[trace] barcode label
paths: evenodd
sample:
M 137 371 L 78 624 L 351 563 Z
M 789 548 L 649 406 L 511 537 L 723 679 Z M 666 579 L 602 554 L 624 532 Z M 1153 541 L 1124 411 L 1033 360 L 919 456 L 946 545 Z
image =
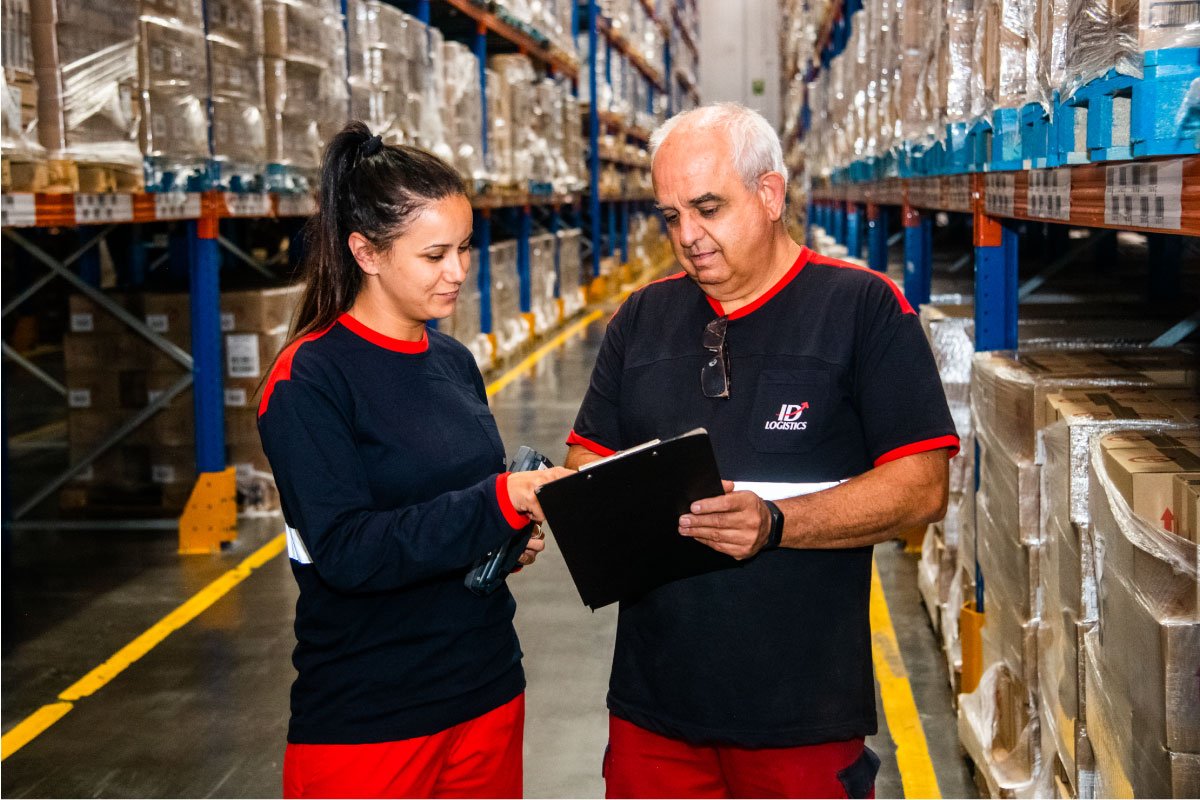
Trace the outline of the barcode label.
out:
M 201 209 L 201 196 L 197 193 L 185 193 L 171 192 L 171 193 L 154 194 L 156 219 L 163 220 L 199 218 Z
M 235 314 L 228 312 L 221 312 L 221 331 L 227 333 L 235 330 L 236 321 Z
M 270 197 L 266 194 L 240 194 L 226 192 L 224 196 L 226 207 L 230 216 L 266 216 L 271 212 Z
M 36 206 L 34 193 L 19 193 L 17 194 L 4 194 L 0 200 L 0 224 L 7 226 L 31 226 L 36 224 Z
M 1182 161 L 1126 164 L 1106 167 L 1105 208 L 1105 224 L 1165 229 L 1181 229 Z
M 146 314 L 145 321 L 148 328 L 153 331 L 161 334 L 168 333 L 170 328 L 168 315 L 164 314 Z
M 132 195 L 126 194 L 76 194 L 75 199 L 75 219 L 77 224 L 85 224 L 101 222 L 133 221 L 133 212 Z
M 1150 4 L 1148 16 L 1150 29 L 1159 29 L 1185 27 L 1200 22 L 1200 0 L 1184 0 L 1183 1 L 1161 2 L 1155 2 Z
M 1036 170 L 1029 173 L 1027 204 L 1027 214 L 1033 217 L 1066 221 L 1070 219 L 1071 199 L 1071 173 L 1069 169 L 1057 169 L 1055 170 Z
M 153 483 L 160 484 L 170 484 L 176 482 L 176 469 L 171 465 L 165 465 L 159 464 L 157 465 L 152 465 L 151 472 L 151 477 Z
M 310 216 L 316 212 L 316 204 L 315 199 L 312 195 L 304 194 L 280 195 L 277 199 L 278 215 L 283 216 Z
M 1015 176 L 1010 173 L 996 173 L 986 175 L 985 198 L 985 210 L 991 215 L 1011 217 L 1015 215 Z
M 909 203 L 914 206 L 925 208 L 939 208 L 942 204 L 941 182 L 938 178 L 914 180 L 909 184 Z
M 957 211 L 968 212 L 972 211 L 971 184 L 971 176 L 967 175 L 945 177 L 945 183 L 943 187 L 943 195 L 949 209 Z
M 68 404 L 70 408 L 90 408 L 92 405 L 92 398 L 90 389 L 70 389 L 68 392 Z
M 261 366 L 259 354 L 259 338 L 257 334 L 231 334 L 225 336 L 227 364 L 227 375 L 231 378 L 254 378 L 261 376 Z
M 95 331 L 94 315 L 89 312 L 79 312 L 70 315 L 70 331 L 76 333 L 89 333 Z
M 246 390 L 242 388 L 229 388 L 224 391 L 225 406 L 230 407 L 244 407 L 248 405 L 248 399 Z

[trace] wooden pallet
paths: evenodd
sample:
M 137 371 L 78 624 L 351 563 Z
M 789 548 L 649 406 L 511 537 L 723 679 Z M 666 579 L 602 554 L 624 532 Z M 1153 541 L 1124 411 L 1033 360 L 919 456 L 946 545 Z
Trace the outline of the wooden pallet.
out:
M 2 180 L 4 192 L 60 194 L 77 193 L 99 194 L 140 192 L 143 188 L 143 174 L 140 167 L 124 165 L 84 163 L 66 159 L 30 159 L 15 155 L 7 155 L 2 157 Z
M 164 487 L 155 485 L 139 486 L 99 485 L 72 485 L 64 487 L 59 493 L 59 506 L 65 516 L 103 519 L 108 518 L 152 518 L 178 515 L 186 503 L 187 495 L 164 491 Z

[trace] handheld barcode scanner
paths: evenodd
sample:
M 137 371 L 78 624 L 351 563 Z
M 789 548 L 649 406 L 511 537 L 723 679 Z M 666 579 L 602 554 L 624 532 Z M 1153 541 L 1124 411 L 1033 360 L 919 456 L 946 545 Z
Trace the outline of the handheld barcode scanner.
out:
M 509 538 L 504 544 L 482 557 L 467 575 L 464 582 L 467 588 L 479 595 L 487 595 L 497 589 L 515 568 L 531 537 L 534 527 L 532 523 L 521 532 Z M 518 472 L 548 469 L 554 466 L 548 459 L 528 446 L 520 446 L 509 468 L 509 472 Z

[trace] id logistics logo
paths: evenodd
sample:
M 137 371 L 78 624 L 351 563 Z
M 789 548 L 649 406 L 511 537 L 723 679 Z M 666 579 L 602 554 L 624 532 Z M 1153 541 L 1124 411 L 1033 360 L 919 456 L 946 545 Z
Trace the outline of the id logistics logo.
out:
M 800 418 L 809 407 L 808 401 L 800 404 L 783 404 L 775 419 L 767 421 L 765 425 L 765 430 L 802 431 L 807 429 L 807 422 Z

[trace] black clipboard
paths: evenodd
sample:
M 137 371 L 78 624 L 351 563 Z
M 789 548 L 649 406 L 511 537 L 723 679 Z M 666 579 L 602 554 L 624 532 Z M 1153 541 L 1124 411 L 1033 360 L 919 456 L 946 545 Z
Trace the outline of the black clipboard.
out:
M 646 443 L 589 465 L 578 473 L 541 486 L 537 497 L 583 602 L 593 610 L 620 600 L 632 600 L 668 582 L 738 565 L 738 561 L 678 533 L 678 519 L 696 500 L 724 494 L 709 435 L 702 427 L 666 441 Z

